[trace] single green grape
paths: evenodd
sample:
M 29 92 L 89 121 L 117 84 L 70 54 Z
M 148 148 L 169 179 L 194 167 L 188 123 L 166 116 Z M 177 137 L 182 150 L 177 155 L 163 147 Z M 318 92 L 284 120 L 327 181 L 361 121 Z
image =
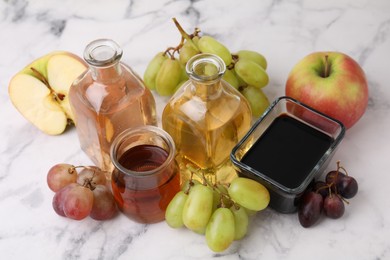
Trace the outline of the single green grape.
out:
M 232 211 L 227 208 L 218 208 L 212 215 L 210 220 L 207 226 L 205 234 L 207 244 L 209 248 L 215 252 L 220 252 L 226 250 L 230 246 L 234 239 L 235 235 L 235 225 L 234 221 L 235 221 Z
M 186 74 L 185 66 L 182 64 L 181 63 L 182 71 L 179 83 L 177 85 L 173 91 L 172 95 L 173 94 L 176 93 L 179 88 L 185 83 L 187 82 L 189 78 L 187 72 Z
M 239 90 L 249 85 L 238 75 L 234 69 L 232 71 L 237 79 L 238 80 Z
M 251 86 L 246 86 L 248 87 L 244 88 L 241 92 L 248 101 L 251 107 L 252 113 L 253 116 L 258 117 L 262 115 L 268 107 L 269 107 L 270 103 L 267 97 L 263 92 L 261 89 Z
M 243 238 L 247 233 L 249 221 L 249 218 L 247 213 L 244 207 L 242 207 L 236 208 L 236 206 L 232 206 L 230 209 L 232 212 L 234 216 L 235 222 L 235 235 L 234 240 L 239 240 Z
M 196 185 L 191 188 L 187 199 L 184 205 L 183 212 L 183 222 L 186 227 L 191 230 L 197 233 L 204 233 L 205 230 L 211 216 L 213 207 L 213 192 L 211 188 L 200 184 L 201 185 Z
M 186 64 L 190 58 L 200 53 L 199 49 L 197 49 L 195 44 L 192 42 L 191 41 L 193 40 L 186 40 L 180 50 L 179 57 L 179 59 L 182 64 Z
M 192 179 L 193 180 L 188 180 L 183 183 L 181 189 L 182 191 L 186 192 L 190 191 L 190 186 L 192 187 L 196 185 L 201 184 L 198 180 Z
M 173 94 L 177 86 L 180 81 L 182 74 L 182 69 L 181 65 L 179 61 L 175 59 L 167 59 L 163 61 L 163 62 L 160 69 L 157 74 L 156 79 L 156 90 L 159 95 L 164 96 L 169 96 Z
M 265 57 L 261 54 L 257 52 L 248 50 L 241 50 L 235 55 L 237 55 L 239 59 L 245 59 L 250 60 L 256 63 L 262 67 L 265 71 L 267 68 L 267 61 Z
M 198 44 L 198 46 L 199 50 L 203 53 L 209 53 L 214 54 L 218 56 L 224 61 L 226 66 L 228 66 L 232 61 L 232 56 L 229 50 L 221 43 L 212 37 L 210 36 L 203 36 L 199 39 Z
M 242 177 L 238 177 L 232 181 L 228 189 L 229 194 L 232 199 L 237 203 L 242 206 L 251 210 L 259 211 L 267 207 L 270 200 L 270 196 L 268 190 L 261 184 L 251 179 L 246 178 Z
M 226 69 L 226 70 L 222 78 L 224 80 L 227 82 L 236 89 L 239 89 L 239 81 L 235 75 L 235 72 L 234 74 L 233 69 Z
M 265 87 L 268 84 L 269 80 L 268 74 L 266 72 L 261 66 L 251 60 L 241 59 L 235 63 L 235 70 L 238 76 L 248 84 L 259 88 Z
M 147 87 L 152 90 L 155 90 L 156 86 L 156 78 L 159 71 L 163 62 L 169 57 L 162 52 L 157 53 L 154 57 L 149 63 L 144 73 L 143 79 Z
M 165 219 L 168 225 L 173 228 L 179 228 L 184 226 L 182 216 L 184 205 L 188 197 L 188 195 L 184 192 L 183 191 L 179 191 L 172 199 L 168 205 L 166 209 L 165 215 Z

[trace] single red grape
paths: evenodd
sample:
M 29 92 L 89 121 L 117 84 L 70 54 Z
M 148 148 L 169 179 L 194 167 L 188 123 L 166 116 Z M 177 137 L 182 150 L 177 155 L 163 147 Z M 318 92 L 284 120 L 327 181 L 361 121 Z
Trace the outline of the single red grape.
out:
M 64 212 L 63 206 L 67 192 L 74 187 L 79 185 L 76 183 L 72 183 L 64 187 L 55 193 L 52 203 L 53 208 L 56 213 L 61 216 L 66 217 L 65 213 Z
M 89 215 L 91 211 L 93 204 L 93 192 L 88 188 L 78 185 L 76 185 L 70 189 L 67 193 L 64 198 L 63 205 L 63 209 L 66 216 L 72 219 L 79 220 L 83 219 Z
M 301 201 L 298 210 L 298 216 L 300 224 L 304 227 L 309 227 L 316 223 L 319 219 L 320 218 L 323 206 L 323 199 L 322 195 L 313 191 L 310 191 L 305 193 L 301 199 Z
M 349 176 L 344 176 L 338 181 L 337 185 L 337 189 L 340 195 L 348 199 L 352 198 L 357 194 L 358 190 L 358 186 L 357 182 L 353 177 Z
M 97 185 L 93 191 L 94 200 L 92 209 L 90 213 L 90 217 L 96 220 L 105 220 L 110 219 L 114 217 L 118 211 L 114 198 L 110 190 L 104 185 Z
M 324 203 L 324 211 L 325 215 L 329 217 L 329 218 L 336 219 L 340 218 L 344 213 L 345 209 L 344 203 L 339 196 L 338 196 L 334 194 L 331 194 L 325 198 Z
M 55 192 L 59 191 L 61 189 L 71 183 L 75 183 L 77 179 L 77 172 L 74 167 L 73 165 L 62 163 L 58 164 L 57 164 L 50 168 L 47 175 L 47 183 L 50 189 Z

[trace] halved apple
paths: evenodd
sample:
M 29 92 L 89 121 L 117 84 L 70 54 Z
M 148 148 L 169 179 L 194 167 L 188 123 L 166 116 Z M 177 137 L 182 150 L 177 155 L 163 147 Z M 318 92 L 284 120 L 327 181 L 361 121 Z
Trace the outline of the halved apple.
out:
M 69 121 L 75 121 L 70 107 L 68 93 L 73 81 L 86 70 L 87 67 L 84 61 L 76 55 L 69 52 L 61 51 L 56 51 L 39 58 L 27 66 L 13 77 L 10 82 L 8 90 L 11 101 L 20 113 L 28 120 L 39 129 L 44 132 L 51 135 L 57 135 L 63 133 Z

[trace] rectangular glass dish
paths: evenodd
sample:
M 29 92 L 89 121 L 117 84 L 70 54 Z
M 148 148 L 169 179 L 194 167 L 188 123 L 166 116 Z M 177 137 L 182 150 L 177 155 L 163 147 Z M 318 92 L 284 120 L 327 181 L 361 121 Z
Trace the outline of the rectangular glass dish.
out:
M 245 136 L 233 149 L 231 153 L 231 159 L 241 176 L 253 179 L 261 183 L 269 190 L 271 198 L 270 207 L 282 213 L 291 213 L 296 211 L 299 199 L 305 190 L 315 178 L 319 177 L 328 165 L 345 133 L 345 128 L 342 123 L 323 114 L 289 97 L 280 97 L 270 105 L 261 118 L 257 120 Z

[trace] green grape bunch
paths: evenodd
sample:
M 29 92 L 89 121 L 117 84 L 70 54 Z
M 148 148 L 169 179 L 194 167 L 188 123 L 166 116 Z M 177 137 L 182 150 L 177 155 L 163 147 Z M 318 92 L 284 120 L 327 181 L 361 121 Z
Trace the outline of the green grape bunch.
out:
M 196 233 L 205 235 L 206 242 L 209 248 L 215 252 L 221 252 L 227 249 L 236 240 L 242 239 L 248 233 L 249 217 L 255 213 L 264 209 L 268 206 L 270 199 L 270 195 L 268 191 L 264 186 L 257 182 L 247 178 L 239 177 L 233 180 L 228 187 L 221 184 L 212 184 L 203 177 L 203 183 L 192 179 L 185 182 L 182 186 L 182 190 L 175 195 L 168 205 L 165 214 L 166 223 L 173 228 L 186 228 Z M 199 174 L 199 171 L 189 167 L 193 174 Z
M 155 91 L 162 96 L 172 96 L 188 79 L 188 75 L 186 74 L 185 67 L 189 59 L 198 54 L 203 53 L 209 53 L 219 56 L 224 62 L 227 67 L 222 79 L 240 92 L 248 101 L 251 107 L 253 116 L 258 117 L 262 114 L 270 104 L 268 98 L 262 90 L 269 82 L 269 78 L 266 71 L 267 67 L 267 60 L 263 55 L 255 51 L 247 50 L 241 50 L 235 53 L 231 53 L 229 49 L 223 44 L 213 37 L 208 35 L 200 35 L 200 29 L 196 27 L 192 34 L 188 34 L 181 26 L 175 18 L 172 18 L 181 36 L 181 42 L 175 47 L 169 47 L 165 51 L 157 53 L 148 64 L 143 77 L 146 86 L 150 89 Z

